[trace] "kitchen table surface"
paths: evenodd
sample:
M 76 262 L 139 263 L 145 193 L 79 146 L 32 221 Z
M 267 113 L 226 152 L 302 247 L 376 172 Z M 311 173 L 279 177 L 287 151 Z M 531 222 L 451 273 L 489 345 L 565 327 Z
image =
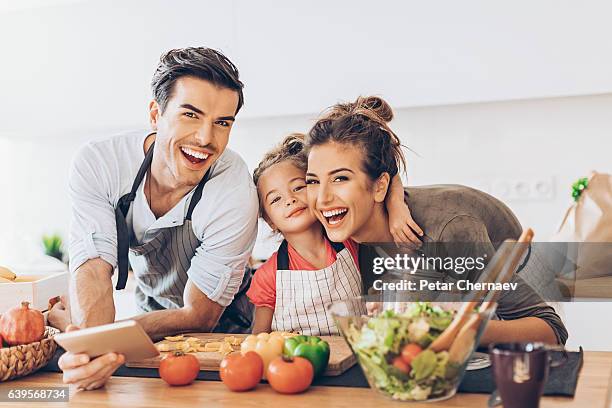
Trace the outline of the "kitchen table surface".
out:
M 266 384 L 259 384 L 256 390 L 243 393 L 230 392 L 220 381 L 197 381 L 187 387 L 169 387 L 160 378 L 112 377 L 104 388 L 93 391 L 77 391 L 74 387 L 70 387 L 70 403 L 5 403 L 0 402 L 0 406 L 55 407 L 67 406 L 76 407 L 203 407 L 242 407 L 281 406 L 285 408 L 298 407 L 344 407 L 348 408 L 365 407 L 407 407 L 411 406 L 430 407 L 487 407 L 488 394 L 458 394 L 449 400 L 425 405 L 414 403 L 402 403 L 392 401 L 367 388 L 329 387 L 313 387 L 303 394 L 295 395 L 279 395 Z M 612 382 L 612 352 L 585 352 L 583 366 L 574 398 L 560 397 L 544 397 L 540 405 L 543 408 L 549 407 L 612 408 L 610 398 Z M 55 387 L 63 385 L 61 374 L 40 372 L 24 378 L 0 384 L 0 389 L 25 389 L 33 387 Z

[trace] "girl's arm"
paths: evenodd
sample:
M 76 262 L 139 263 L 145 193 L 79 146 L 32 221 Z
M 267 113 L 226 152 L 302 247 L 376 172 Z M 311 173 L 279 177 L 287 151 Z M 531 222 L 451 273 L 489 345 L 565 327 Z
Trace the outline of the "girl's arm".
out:
M 264 332 L 270 332 L 274 312 L 274 308 L 276 297 L 276 253 L 274 253 L 265 263 L 261 265 L 253 275 L 247 295 L 251 303 L 255 305 L 254 320 L 252 331 L 253 334 L 258 334 Z
M 271 327 L 274 311 L 273 309 L 265 306 L 257 306 L 255 309 L 254 319 L 254 323 L 252 331 L 253 334 L 258 334 L 264 332 L 270 333 Z
M 400 177 L 397 173 L 392 179 L 385 202 L 389 217 L 389 228 L 396 244 L 411 244 L 420 247 L 421 242 L 417 235 L 422 236 L 423 232 L 413 219 L 410 210 L 404 200 L 404 188 Z

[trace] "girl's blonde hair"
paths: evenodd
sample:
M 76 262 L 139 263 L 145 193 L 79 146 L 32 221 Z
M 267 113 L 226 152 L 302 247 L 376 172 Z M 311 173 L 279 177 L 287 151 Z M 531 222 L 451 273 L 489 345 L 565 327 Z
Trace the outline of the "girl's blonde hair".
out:
M 263 172 L 274 165 L 286 161 L 290 161 L 297 167 L 305 172 L 307 168 L 307 157 L 304 148 L 305 144 L 304 143 L 305 135 L 301 133 L 291 133 L 283 139 L 283 141 L 267 152 L 253 173 L 253 181 L 256 187 Z

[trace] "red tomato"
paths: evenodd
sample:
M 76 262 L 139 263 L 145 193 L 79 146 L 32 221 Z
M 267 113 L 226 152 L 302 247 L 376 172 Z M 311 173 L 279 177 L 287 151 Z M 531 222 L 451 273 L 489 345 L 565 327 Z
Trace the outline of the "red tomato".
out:
M 170 385 L 187 385 L 192 383 L 198 375 L 200 368 L 199 363 L 196 357 L 190 354 L 184 354 L 181 352 L 176 352 L 167 355 L 160 361 L 159 372 L 161 378 Z
M 279 393 L 290 394 L 299 393 L 304 391 L 309 387 L 312 382 L 314 374 L 314 370 L 312 364 L 307 359 L 300 357 L 295 357 L 291 360 L 278 357 L 270 362 L 267 372 L 267 379 L 273 389 Z
M 413 343 L 411 343 L 404 346 L 401 352 L 401 356 L 403 360 L 406 364 L 410 365 L 412 361 L 416 356 L 422 352 L 422 348 L 417 344 Z
M 263 375 L 263 360 L 255 351 L 250 351 L 242 355 L 239 353 L 233 353 L 225 357 L 220 364 L 220 377 L 223 383 L 232 391 L 245 391 L 254 388 L 260 381 Z
M 397 356 L 393 361 L 392 365 L 396 368 L 402 372 L 406 374 L 409 374 L 410 370 L 410 366 L 399 356 Z

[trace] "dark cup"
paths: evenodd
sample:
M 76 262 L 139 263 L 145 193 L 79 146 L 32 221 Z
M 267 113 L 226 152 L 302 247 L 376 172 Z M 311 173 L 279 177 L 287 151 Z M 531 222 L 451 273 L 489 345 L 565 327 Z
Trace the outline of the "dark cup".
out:
M 563 364 L 566 357 L 564 349 L 559 346 L 546 345 L 542 343 L 502 343 L 490 345 L 489 349 L 496 386 L 503 403 L 504 408 L 537 408 L 549 373 L 549 368 Z M 552 361 L 552 351 L 562 351 L 564 355 L 564 360 Z

